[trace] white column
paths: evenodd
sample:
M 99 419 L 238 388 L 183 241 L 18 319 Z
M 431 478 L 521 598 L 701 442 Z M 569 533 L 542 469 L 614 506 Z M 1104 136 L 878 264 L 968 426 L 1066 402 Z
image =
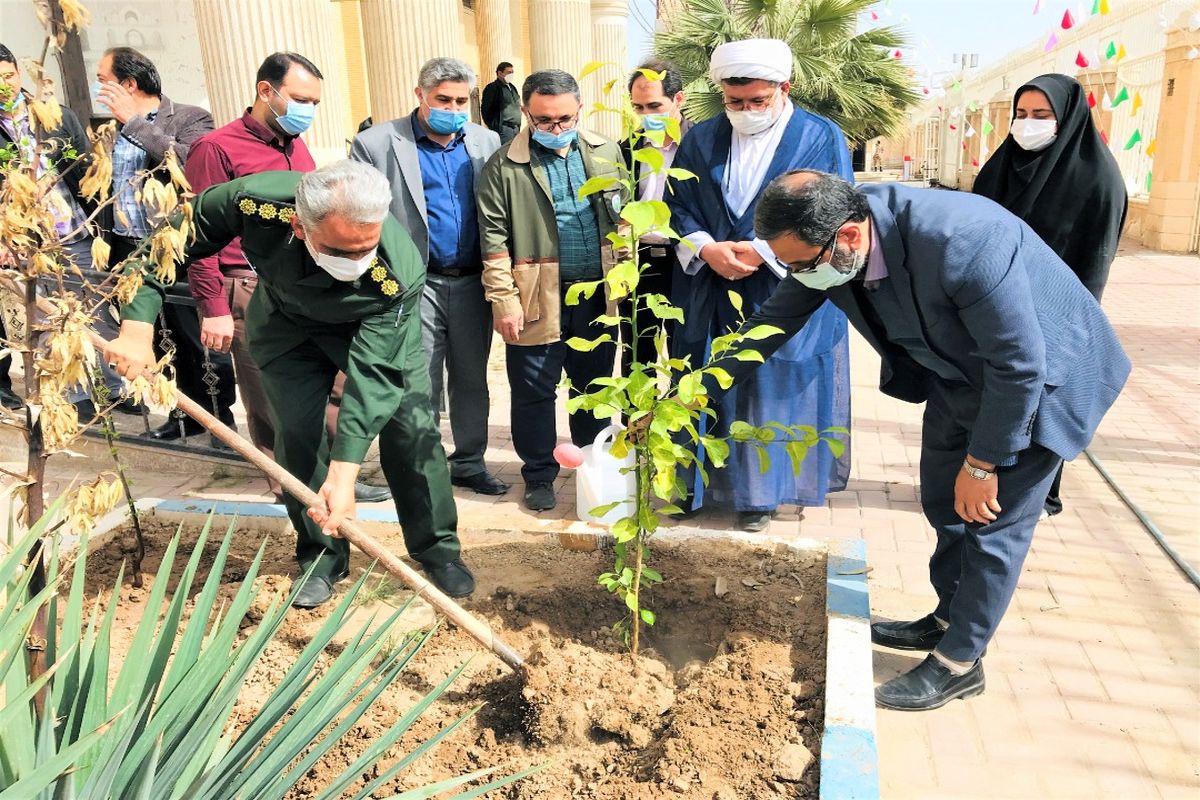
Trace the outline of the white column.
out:
M 255 98 L 255 74 L 264 58 L 276 50 L 297 52 L 312 61 L 325 76 L 321 99 L 313 126 L 303 137 L 319 164 L 346 157 L 347 149 L 348 92 L 335 19 L 336 10 L 330 0 L 289 0 L 287 4 L 252 0 L 193 0 L 205 78 L 214 118 L 219 126 L 239 117 Z
M 549 69 L 562 69 L 577 77 L 584 66 L 592 60 L 591 8 L 589 0 L 530 0 L 531 72 Z M 590 91 L 591 81 L 584 81 L 581 86 L 584 108 L 582 125 L 590 128 L 596 120 L 588 118 L 588 113 L 596 99 L 594 92 Z
M 477 0 L 475 7 L 476 38 L 478 43 L 481 74 L 478 81 L 482 87 L 495 79 L 495 68 L 502 60 L 514 63 L 521 61 L 514 45 L 514 27 L 511 14 L 512 6 L 511 0 Z
M 397 118 L 411 112 L 417 102 L 413 93 L 421 66 L 433 57 L 460 57 L 461 21 L 458 9 L 459 0 L 360 0 L 373 119 L 377 123 Z
M 596 61 L 605 62 L 605 66 L 587 79 L 591 95 L 599 102 L 611 107 L 620 107 L 619 99 L 625 88 L 627 49 L 627 23 L 629 11 L 629 0 L 591 0 L 592 32 L 592 58 Z M 615 140 L 624 136 L 620 114 L 610 112 L 599 112 L 589 118 L 589 127 L 606 136 Z M 612 91 L 605 95 L 602 88 L 611 80 L 617 81 Z

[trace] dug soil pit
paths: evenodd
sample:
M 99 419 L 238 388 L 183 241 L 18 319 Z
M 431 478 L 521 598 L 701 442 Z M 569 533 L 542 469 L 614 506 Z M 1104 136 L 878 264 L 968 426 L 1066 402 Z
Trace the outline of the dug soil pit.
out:
M 517 677 L 460 630 L 443 625 L 369 713 L 295 791 L 296 798 L 313 796 L 451 671 L 469 660 L 466 671 L 409 731 L 398 750 L 405 753 L 473 709 L 479 710 L 375 797 L 379 797 L 480 768 L 497 766 L 502 775 L 542 763 L 548 768 L 490 796 L 521 799 L 596 798 L 619 800 L 662 798 L 816 798 L 825 670 L 824 556 L 781 548 L 696 540 L 655 546 L 652 564 L 667 580 L 646 594 L 642 603 L 657 612 L 657 625 L 644 631 L 642 653 L 634 660 L 610 630 L 625 606 L 596 585 L 596 576 L 612 566 L 611 552 L 570 552 L 543 540 L 522 539 L 468 547 L 464 556 L 478 578 L 478 592 L 463 605 L 488 622 L 505 641 L 528 658 L 528 676 Z M 243 689 L 233 723 L 245 725 L 329 612 L 295 610 Z M 270 541 L 263 567 L 261 608 L 273 591 L 287 591 L 294 568 L 291 539 Z M 391 580 L 370 578 L 350 622 L 385 616 L 409 594 Z M 89 595 L 105 600 L 123 556 L 124 534 L 91 557 L 88 571 Z M 153 579 L 149 574 L 144 589 L 124 587 L 113 649 L 128 647 Z M 222 579 L 234 593 L 262 540 L 262 533 L 239 531 Z M 150 524 L 145 569 L 152 574 L 174 527 Z M 434 618 L 430 608 L 419 602 L 401 621 L 400 629 L 424 626 Z M 180 571 L 199 531 L 186 533 L 177 566 Z M 405 551 L 399 533 L 378 537 L 399 554 Z M 368 566 L 361 555 L 354 554 L 352 580 Z M 210 540 L 198 583 L 218 546 Z

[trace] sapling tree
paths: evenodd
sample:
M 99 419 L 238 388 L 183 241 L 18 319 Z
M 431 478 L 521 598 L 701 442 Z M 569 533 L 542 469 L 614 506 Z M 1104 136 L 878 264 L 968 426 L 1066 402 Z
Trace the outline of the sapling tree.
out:
M 762 471 L 769 467 L 771 445 L 783 447 L 797 472 L 810 449 L 823 443 L 840 456 L 847 430 L 772 422 L 758 427 L 739 421 L 731 423 L 727 437 L 708 432 L 717 412 L 711 407 L 709 387 L 730 388 L 733 379 L 717 362 L 725 358 L 762 362 L 763 356 L 745 343 L 762 340 L 782 331 L 768 324 L 730 331 L 712 340 L 708 360 L 702 365 L 666 354 L 664 324 L 683 324 L 685 312 L 661 294 L 639 291 L 639 278 L 648 265 L 638 262 L 638 241 L 651 232 L 676 240 L 668 205 L 660 200 L 636 200 L 638 181 L 651 174 L 666 175 L 668 191 L 685 191 L 695 176 L 686 170 L 666 166 L 659 148 L 638 146 L 646 139 L 661 147 L 667 137 L 679 142 L 681 134 L 679 122 L 669 118 L 663 131 L 643 131 L 626 94 L 611 80 L 602 90 L 616 102 L 595 104 L 592 113 L 618 114 L 631 144 L 632 164 L 616 163 L 618 177 L 592 177 L 579 188 L 581 198 L 602 192 L 629 200 L 620 207 L 621 226 L 608 237 L 619 258 L 600 281 L 578 283 L 569 287 L 565 300 L 570 305 L 603 290 L 611 301 L 626 300 L 624 315 L 602 315 L 594 323 L 606 331 L 591 339 L 572 337 L 565 344 L 583 352 L 614 340 L 613 333 L 621 323 L 637 337 L 653 337 L 657 355 L 652 362 L 639 361 L 635 341 L 620 341 L 619 348 L 629 351 L 631 364 L 622 376 L 597 379 L 585 387 L 576 387 L 566 406 L 570 413 L 590 413 L 600 420 L 619 416 L 629 424 L 614 440 L 611 453 L 622 460 L 632 453 L 636 488 L 631 513 L 612 523 L 615 559 L 612 570 L 599 575 L 598 583 L 623 601 L 628 612 L 613 628 L 635 655 L 640 650 L 642 625 L 655 625 L 655 612 L 644 603 L 643 589 L 663 581 L 663 576 L 651 566 L 651 540 L 668 515 L 682 513 L 679 502 L 689 496 L 684 476 L 694 469 L 707 485 L 709 468 L 723 468 L 730 454 L 731 442 L 756 447 Z M 665 75 L 646 68 L 640 71 L 649 81 L 661 81 Z M 615 502 L 590 511 L 601 517 L 623 503 Z M 730 300 L 743 322 L 741 297 L 730 291 Z M 595 62 L 584 69 L 581 79 L 604 65 Z

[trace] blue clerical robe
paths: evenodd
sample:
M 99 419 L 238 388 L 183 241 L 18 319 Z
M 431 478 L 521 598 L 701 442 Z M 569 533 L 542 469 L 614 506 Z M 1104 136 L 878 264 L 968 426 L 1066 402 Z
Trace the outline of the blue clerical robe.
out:
M 812 425 L 819 430 L 832 426 L 849 427 L 849 367 L 847 319 L 839 309 L 826 302 L 801 332 L 719 401 L 713 433 L 722 436 L 736 419 L 758 426 L 771 422 Z M 844 490 L 849 472 L 850 448 L 837 459 L 825 444 L 811 448 L 797 476 L 783 445 L 769 445 L 770 469 L 762 474 L 755 447 L 734 444 L 727 468 L 709 471 L 710 483 L 706 488 L 697 474 L 688 479 L 695 508 L 705 503 L 731 507 L 738 511 L 769 511 L 782 504 L 823 505 L 826 492 Z M 723 189 L 731 151 L 732 128 L 724 114 L 695 126 L 682 141 L 673 166 L 696 173 L 698 181 L 678 182 L 667 200 L 672 212 L 672 228 L 681 236 L 705 231 L 716 241 L 753 241 L 755 201 L 736 219 L 724 200 Z M 672 301 L 684 310 L 685 323 L 676 330 L 672 343 L 673 357 L 690 356 L 693 368 L 707 361 L 711 339 L 737 327 L 739 317 L 727 294 L 732 290 L 740 295 L 747 318 L 772 294 L 781 279 L 764 264 L 750 277 L 735 281 L 724 278 L 705 265 L 693 276 L 676 267 Z M 844 135 L 834 122 L 796 107 L 757 194 L 776 176 L 795 169 L 816 169 L 854 181 L 850 155 Z

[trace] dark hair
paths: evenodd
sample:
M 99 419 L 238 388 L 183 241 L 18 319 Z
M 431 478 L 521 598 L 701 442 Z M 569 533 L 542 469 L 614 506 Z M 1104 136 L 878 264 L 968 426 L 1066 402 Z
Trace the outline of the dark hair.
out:
M 529 75 L 524 82 L 522 88 L 522 103 L 527 106 L 533 94 L 556 96 L 567 94 L 573 94 L 577 100 L 581 100 L 579 85 L 574 77 L 570 73 L 560 70 L 550 69 L 535 72 Z
M 12 52 L 7 46 L 0 44 L 0 62 L 6 62 L 11 63 L 15 66 L 19 66 L 16 58 Z
M 766 241 L 790 234 L 811 246 L 818 246 L 825 242 L 837 228 L 848 221 L 864 221 L 869 214 L 869 205 L 865 196 L 850 183 L 838 176 L 813 170 L 794 170 L 777 177 L 764 190 L 755 212 L 755 234 Z M 804 182 L 793 179 L 797 175 L 815 176 L 815 179 Z
M 142 53 L 130 47 L 113 47 L 104 53 L 112 59 L 111 70 L 118 82 L 133 80 L 140 91 L 151 96 L 160 97 L 162 93 L 161 77 L 154 63 Z
M 668 98 L 672 98 L 683 90 L 682 79 L 676 67 L 670 62 L 660 59 L 651 59 L 644 62 L 630 75 L 626 88 L 631 91 L 637 79 L 644 76 L 640 70 L 648 70 L 663 74 L 662 85 L 663 94 Z
M 513 64 L 506 61 L 501 61 L 497 66 L 495 72 L 499 73 L 501 71 L 506 69 L 513 68 Z
M 763 81 L 772 87 L 777 87 L 781 85 L 781 82 L 767 80 L 758 78 L 735 77 L 721 79 L 720 83 L 732 86 L 745 86 L 760 80 Z
M 255 82 L 267 81 L 273 88 L 279 89 L 293 65 L 297 65 L 319 79 L 323 80 L 323 76 L 319 69 L 307 58 L 295 52 L 275 52 L 270 55 L 262 62 L 256 74 Z

